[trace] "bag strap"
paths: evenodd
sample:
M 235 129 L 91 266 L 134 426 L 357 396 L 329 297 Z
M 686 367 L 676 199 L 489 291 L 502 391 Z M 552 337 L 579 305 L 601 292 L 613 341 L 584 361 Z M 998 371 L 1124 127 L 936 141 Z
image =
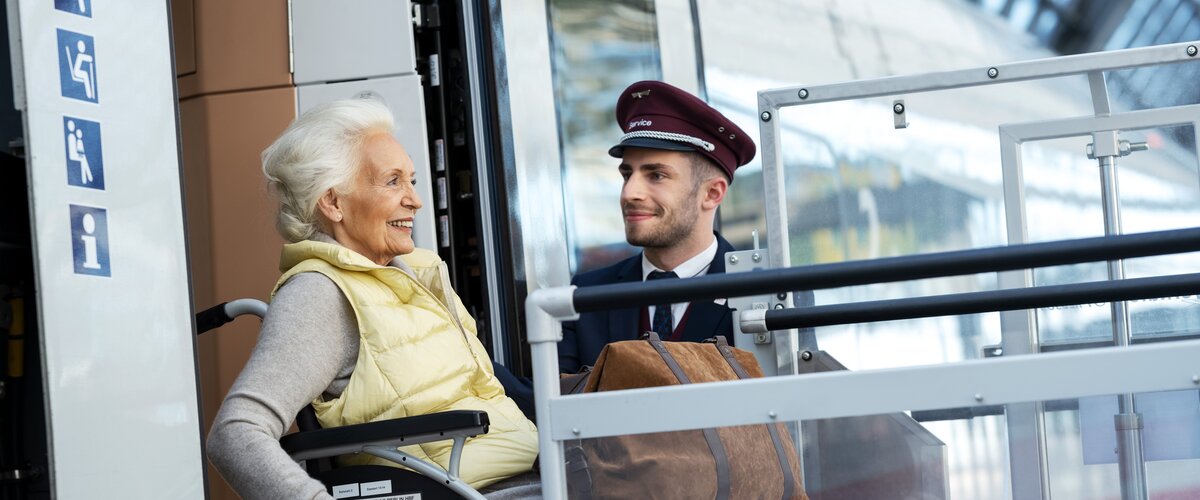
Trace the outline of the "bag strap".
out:
M 568 498 L 574 500 L 593 500 L 593 481 L 586 455 L 582 445 L 582 440 L 576 440 L 565 443 L 564 452 L 568 491 Z
M 730 468 L 727 455 L 716 429 L 708 428 L 702 430 L 706 441 L 715 460 L 717 472 L 717 492 L 716 499 L 721 500 L 729 500 L 731 491 Z M 647 331 L 642 336 L 662 358 L 668 367 L 681 384 L 691 384 L 690 380 L 656 333 L 652 331 Z
M 776 425 L 768 423 L 767 428 L 773 442 L 784 479 L 784 485 L 783 500 L 792 499 L 794 480 L 788 458 Z M 724 336 L 716 336 L 713 340 L 718 350 L 740 380 L 751 378 L 748 373 L 736 359 Z

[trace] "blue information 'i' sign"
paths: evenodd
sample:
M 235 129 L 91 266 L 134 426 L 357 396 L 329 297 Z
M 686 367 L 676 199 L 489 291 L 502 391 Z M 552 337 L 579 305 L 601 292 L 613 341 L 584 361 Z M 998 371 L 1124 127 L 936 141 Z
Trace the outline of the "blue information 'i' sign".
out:
M 100 123 L 69 116 L 63 116 L 63 131 L 67 176 L 70 185 L 101 190 L 105 188 L 101 134 Z
M 70 217 L 74 273 L 108 277 L 111 276 L 108 239 L 107 212 L 105 208 L 90 207 L 78 205 L 70 205 Z
M 71 98 L 94 103 L 98 103 L 97 71 L 97 63 L 96 52 L 93 37 L 57 28 L 57 36 L 60 65 L 60 82 L 63 97 Z
M 58 10 L 87 17 L 92 17 L 91 6 L 91 0 L 55 0 L 55 8 Z

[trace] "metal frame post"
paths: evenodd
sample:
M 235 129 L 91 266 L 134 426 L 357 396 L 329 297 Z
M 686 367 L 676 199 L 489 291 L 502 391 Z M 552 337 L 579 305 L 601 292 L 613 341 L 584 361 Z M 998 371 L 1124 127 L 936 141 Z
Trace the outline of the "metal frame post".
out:
M 1010 483 L 1014 498 L 1050 498 L 1047 454 L 1045 448 L 1045 431 L 1044 408 L 1041 402 L 1025 402 L 1006 406 L 1005 412 L 1010 468 Z M 1024 184 L 1020 141 L 1001 127 L 999 132 L 1001 140 L 1001 156 L 1007 235 L 1009 245 L 1028 242 L 1027 217 L 1024 201 Z M 1035 312 L 1031 310 L 1001 312 L 1001 344 L 1004 356 L 1036 354 L 1040 343 Z M 999 273 L 997 286 L 1001 289 L 1033 287 L 1032 270 L 1019 270 Z
M 562 441 L 556 441 L 553 436 L 555 429 L 551 403 L 561 397 L 560 393 L 557 343 L 562 340 L 561 321 L 578 319 L 579 315 L 574 310 L 572 296 L 576 286 L 538 289 L 531 293 L 526 301 L 527 338 L 531 345 L 531 350 L 539 447 L 540 471 L 543 495 L 549 498 L 567 498 L 567 489 L 564 446 Z
M 760 134 L 760 151 L 762 164 L 767 241 L 768 263 L 770 268 L 781 269 L 791 267 L 787 200 L 785 188 L 786 182 L 780 140 L 780 107 L 760 94 L 759 100 Z M 798 351 L 818 349 L 814 335 L 806 335 L 802 340 L 798 331 L 793 329 L 771 333 L 776 355 L 776 373 L 781 375 L 798 373 Z M 791 308 L 795 304 L 791 293 L 779 293 L 772 299 L 771 308 Z
M 770 268 L 781 269 L 791 267 L 785 171 L 782 161 L 780 114 L 780 107 L 760 92 L 759 96 L 760 146 L 768 249 L 768 263 Z M 815 334 L 806 335 L 802 342 L 798 329 L 790 329 L 765 333 L 774 347 L 776 375 L 794 375 L 799 373 L 799 350 L 818 351 Z M 786 425 L 799 453 L 802 486 L 808 487 L 808 478 L 820 476 L 806 470 L 806 465 L 815 466 L 820 462 L 805 459 L 805 443 L 815 443 L 818 437 L 817 426 L 797 421 L 788 421 Z M 792 293 L 780 292 L 771 298 L 770 308 L 790 308 L 794 306 Z
M 494 353 L 508 353 L 515 346 L 510 346 L 502 327 L 504 313 L 500 298 L 502 287 L 500 276 L 502 265 L 498 239 L 500 233 L 498 220 L 493 199 L 502 183 L 495 179 L 497 173 L 491 167 L 497 162 L 484 134 L 487 126 L 484 106 L 486 91 L 483 80 L 482 69 L 485 65 L 480 32 L 483 25 L 481 12 L 475 2 L 461 2 L 462 21 L 465 27 L 463 48 L 470 100 L 468 106 L 472 129 L 475 135 L 471 139 L 478 167 L 473 171 L 477 178 L 477 193 L 480 209 L 479 218 L 483 266 L 485 276 L 488 317 L 492 319 L 491 338 Z M 496 362 L 506 365 L 504 356 L 496 355 Z

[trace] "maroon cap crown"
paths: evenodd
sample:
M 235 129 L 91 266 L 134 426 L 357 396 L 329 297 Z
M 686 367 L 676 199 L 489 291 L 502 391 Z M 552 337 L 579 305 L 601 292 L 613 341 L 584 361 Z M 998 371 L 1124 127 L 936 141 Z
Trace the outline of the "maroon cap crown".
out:
M 757 150 L 751 137 L 726 117 L 703 101 L 687 92 L 660 81 L 642 81 L 630 85 L 619 97 L 616 108 L 616 119 L 624 134 L 620 143 L 610 149 L 609 155 L 620 158 L 625 147 L 637 147 L 683 151 L 696 151 L 708 157 L 726 172 L 731 182 L 735 170 L 753 159 Z

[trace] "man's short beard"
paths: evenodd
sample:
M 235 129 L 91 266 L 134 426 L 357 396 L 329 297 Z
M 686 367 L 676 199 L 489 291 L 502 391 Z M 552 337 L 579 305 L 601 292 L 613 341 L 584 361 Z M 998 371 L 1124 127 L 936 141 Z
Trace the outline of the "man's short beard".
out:
M 698 190 L 694 190 L 687 199 L 682 211 L 665 211 L 660 221 L 660 225 L 652 230 L 647 234 L 636 235 L 630 232 L 630 226 L 626 225 L 626 234 L 627 242 L 631 245 L 647 248 L 668 248 L 684 240 L 693 231 L 700 216 L 700 209 L 693 201 Z

